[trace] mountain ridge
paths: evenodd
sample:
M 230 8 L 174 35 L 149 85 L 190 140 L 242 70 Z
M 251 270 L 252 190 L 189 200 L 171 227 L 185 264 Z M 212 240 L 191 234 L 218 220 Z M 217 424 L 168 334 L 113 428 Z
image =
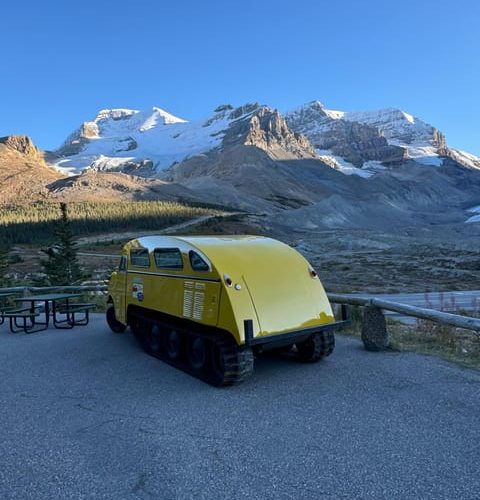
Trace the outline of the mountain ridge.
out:
M 443 157 L 449 157 L 470 168 L 480 168 L 480 157 L 447 146 L 444 135 L 436 128 L 404 111 L 394 108 L 363 112 L 346 112 L 327 109 L 320 101 L 313 101 L 283 114 L 271 107 L 257 103 L 251 103 L 234 108 L 230 105 L 220 105 L 208 119 L 190 122 L 157 107 L 143 111 L 120 108 L 100 111 L 92 121 L 85 122 L 69 136 L 55 153 L 57 157 L 56 166 L 67 174 L 78 173 L 85 168 L 121 171 L 124 167 L 131 171 L 133 165 L 150 166 L 150 170 L 143 170 L 148 175 L 155 175 L 196 154 L 202 154 L 222 146 L 222 142 L 232 125 L 239 120 L 249 119 L 252 114 L 278 113 L 278 120 L 285 120 L 288 130 L 284 130 L 284 136 L 289 132 L 305 136 L 311 144 L 307 145 L 304 140 L 301 149 L 310 150 L 310 154 L 345 173 L 363 175 L 358 169 L 371 161 L 389 165 L 412 159 L 421 164 L 441 166 Z M 366 165 L 367 171 L 371 165 Z
M 250 103 L 237 107 L 227 104 L 219 105 L 208 119 L 189 122 L 157 107 L 144 111 L 125 109 L 101 110 L 92 121 L 85 122 L 69 136 L 59 150 L 45 156 L 57 177 L 46 185 L 42 196 L 73 201 L 102 197 L 113 200 L 132 199 L 177 199 L 219 204 L 257 214 L 276 227 L 299 228 L 303 231 L 314 231 L 318 228 L 359 227 L 373 226 L 377 229 L 393 230 L 402 226 L 421 226 L 464 223 L 471 215 L 468 210 L 480 204 L 480 158 L 449 147 L 442 133 L 436 128 L 408 113 L 393 108 L 377 111 L 352 113 L 328 109 L 317 100 L 285 113 L 260 103 Z

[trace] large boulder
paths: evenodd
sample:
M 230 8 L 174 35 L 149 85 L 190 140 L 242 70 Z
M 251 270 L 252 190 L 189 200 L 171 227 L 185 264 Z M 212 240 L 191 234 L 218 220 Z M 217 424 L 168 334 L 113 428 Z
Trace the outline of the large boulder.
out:
M 364 311 L 361 337 L 366 350 L 376 352 L 386 350 L 389 344 L 389 341 L 385 317 L 381 309 L 373 306 L 365 306 Z

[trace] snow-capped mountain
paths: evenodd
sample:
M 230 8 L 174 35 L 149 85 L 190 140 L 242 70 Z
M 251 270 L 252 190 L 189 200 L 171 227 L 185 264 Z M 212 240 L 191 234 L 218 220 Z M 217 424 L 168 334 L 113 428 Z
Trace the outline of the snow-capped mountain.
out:
M 214 203 L 269 217 L 269 223 L 284 227 L 311 231 L 318 227 L 374 227 L 384 230 L 402 226 L 454 224 L 477 221 L 477 212 L 467 211 L 480 203 L 480 158 L 448 147 L 444 136 L 434 127 L 408 113 L 394 109 L 366 112 L 347 112 L 330 110 L 315 100 L 283 115 L 273 108 L 255 103 L 234 108 L 230 105 L 219 106 L 208 119 L 190 122 L 157 108 L 144 111 L 125 109 L 101 110 L 92 121 L 84 122 L 56 152 L 45 155 L 45 159 L 58 170 L 71 176 L 50 182 L 40 194 L 47 198 L 73 200 L 105 198 L 112 199 L 176 199 Z M 10 149 L 4 147 L 6 160 L 11 161 Z
M 225 105 L 217 108 L 209 119 L 195 122 L 191 122 L 175 116 L 157 107 L 144 111 L 125 109 L 101 110 L 94 120 L 83 123 L 81 127 L 70 136 L 56 153 L 59 157 L 55 164 L 58 168 L 67 172 L 77 174 L 87 167 L 97 170 L 114 170 L 135 171 L 142 169 L 152 175 L 186 158 L 218 147 L 231 123 L 249 115 L 256 109 L 256 105 L 244 106 L 234 110 L 232 106 Z
M 320 156 L 326 161 L 330 161 L 341 171 L 369 177 L 381 166 L 400 162 L 410 159 L 425 165 L 442 166 L 442 156 L 448 155 L 444 136 L 436 128 L 401 110 L 392 108 L 365 112 L 349 112 L 330 110 L 318 101 L 313 101 L 286 114 L 287 121 L 293 130 L 303 133 L 311 140 Z
M 442 132 L 418 118 L 400 109 L 392 108 L 361 112 L 347 112 L 327 109 L 320 101 L 313 101 L 286 113 L 286 121 L 294 131 L 305 134 L 312 143 L 321 159 L 347 175 L 354 174 L 364 177 L 369 177 L 387 165 L 412 160 L 420 165 L 442 166 L 445 159 L 449 158 L 468 168 L 480 168 L 480 158 L 466 152 L 449 147 Z
M 238 128 L 238 123 L 244 123 L 258 144 L 259 134 L 255 135 L 255 120 L 259 121 L 259 110 L 267 110 L 268 117 L 272 109 L 258 104 L 248 104 L 237 108 L 230 105 L 219 106 L 208 119 L 191 122 L 173 115 L 157 107 L 144 111 L 125 109 L 102 110 L 92 121 L 85 122 L 70 136 L 56 153 L 55 167 L 64 173 L 77 174 L 85 169 L 122 171 L 147 176 L 158 175 L 166 169 L 193 156 L 206 153 L 238 139 L 230 130 Z M 279 160 L 283 154 L 289 155 L 302 141 L 300 156 L 314 157 L 344 174 L 368 178 L 389 167 L 412 161 L 421 165 L 441 167 L 447 157 L 468 168 L 480 168 L 480 159 L 468 153 L 447 147 L 444 135 L 436 128 L 406 112 L 393 108 L 363 112 L 349 112 L 330 110 L 317 100 L 285 113 L 285 119 L 277 112 L 278 116 L 283 122 L 280 133 L 284 137 L 275 143 L 284 145 L 275 153 L 271 143 L 262 145 Z M 248 145 L 248 139 L 243 137 L 243 143 Z

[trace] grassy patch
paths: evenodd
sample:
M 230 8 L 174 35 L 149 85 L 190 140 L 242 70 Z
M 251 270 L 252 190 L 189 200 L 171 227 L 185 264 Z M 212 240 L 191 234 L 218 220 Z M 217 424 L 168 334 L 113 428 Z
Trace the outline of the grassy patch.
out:
M 389 333 L 391 348 L 403 352 L 415 352 L 439 357 L 443 359 L 457 363 L 467 367 L 480 369 L 480 335 L 474 332 L 432 322 L 423 320 L 419 320 L 415 326 L 397 325 L 393 328 L 389 328 Z
M 92 303 L 96 305 L 96 308 L 94 312 L 99 312 L 101 313 L 106 311 L 107 307 L 107 296 L 108 296 L 107 292 L 85 292 L 82 297 L 78 299 L 78 302 L 83 302 Z
M 419 319 L 414 325 L 408 325 L 387 317 L 386 319 L 391 349 L 400 352 L 412 352 L 435 356 L 471 368 L 480 369 L 480 333 Z M 341 330 L 340 334 L 357 337 L 361 337 L 363 313 L 362 307 L 349 306 L 349 314 L 351 322 L 348 328 Z

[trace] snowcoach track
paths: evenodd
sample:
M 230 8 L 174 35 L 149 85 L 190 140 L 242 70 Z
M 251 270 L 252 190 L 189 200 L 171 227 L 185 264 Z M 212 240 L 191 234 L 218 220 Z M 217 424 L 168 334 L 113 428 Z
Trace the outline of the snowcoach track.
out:
M 150 315 L 137 311 L 129 312 L 129 323 L 133 333 L 145 351 L 149 354 L 197 378 L 214 386 L 227 386 L 242 382 L 253 373 L 254 359 L 252 350 L 238 345 L 226 334 L 205 329 L 200 326 L 191 325 L 187 327 L 183 324 Z M 200 369 L 193 368 L 189 362 L 186 350 L 187 344 L 197 338 L 202 339 L 206 346 L 206 358 L 204 367 Z M 166 348 L 167 334 L 172 331 L 178 332 L 181 337 L 181 351 L 178 357 L 174 358 L 170 357 Z M 160 342 L 151 342 L 152 328 L 157 327 L 161 338 Z

